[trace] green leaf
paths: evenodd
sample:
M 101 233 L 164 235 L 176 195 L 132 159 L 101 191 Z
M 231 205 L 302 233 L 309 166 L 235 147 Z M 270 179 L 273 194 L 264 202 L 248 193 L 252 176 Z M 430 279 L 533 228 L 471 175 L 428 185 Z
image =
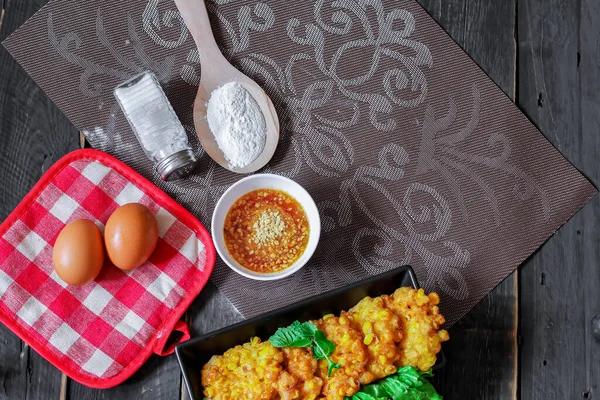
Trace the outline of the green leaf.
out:
M 307 347 L 311 345 L 311 335 L 306 335 L 306 331 L 297 320 L 293 324 L 286 328 L 280 328 L 271 336 L 269 340 L 273 346 L 278 348 L 287 347 Z
M 300 336 L 304 337 L 311 338 L 314 336 L 313 330 L 313 326 L 316 330 L 316 326 L 310 322 L 306 322 L 300 323 L 299 321 L 295 321 L 290 327 L 292 329 Z
M 433 372 L 430 368 L 430 370 L 424 372 L 422 371 L 417 372 L 423 377 L 429 378 L 433 377 Z
M 326 376 L 330 377 L 333 371 L 333 369 L 337 369 L 341 368 L 341 364 L 335 363 L 328 358 L 327 360 L 328 362 L 328 375 Z
M 289 344 L 289 347 L 309 347 L 311 344 L 311 339 L 309 338 L 297 338 L 296 340 Z
M 273 346 L 279 348 L 289 346 L 297 340 L 299 339 L 297 335 L 291 330 L 287 328 L 279 328 L 275 333 L 275 334 L 271 336 L 269 340 Z
M 376 397 L 367 393 L 361 392 L 357 393 L 351 397 L 351 400 L 388 400 L 388 396 L 382 397 Z
M 425 393 L 427 395 L 426 399 L 429 400 L 443 400 L 442 396 L 437 393 L 437 392 L 431 383 L 423 378 L 421 378 L 423 384 L 420 388 L 421 392 Z
M 364 386 L 361 390 L 361 391 L 370 395 L 377 398 L 383 397 L 387 399 L 389 397 L 387 392 L 383 386 L 383 385 L 375 383 L 376 384 L 372 384 Z
M 306 322 L 302 324 L 302 329 L 310 335 L 314 337 L 317 331 L 322 333 L 314 323 L 310 322 Z
M 314 334 L 314 339 L 315 345 L 313 353 L 314 353 L 314 357 L 318 360 L 324 359 L 325 358 L 334 352 L 335 348 L 335 344 L 327 339 L 325 335 L 322 331 L 318 330 Z
M 313 339 L 313 355 L 317 360 L 326 359 L 328 363 L 328 377 L 330 377 L 334 369 L 339 369 L 341 365 L 333 362 L 328 356 L 334 352 L 335 348 L 334 343 L 328 340 L 323 332 L 318 330 L 314 333 L 315 337 Z
M 414 368 L 410 366 L 406 366 L 399 369 L 393 376 L 395 377 L 404 383 L 409 387 L 415 387 L 421 385 L 420 381 L 421 373 Z
M 300 323 L 299 321 L 296 321 L 286 328 L 279 328 L 269 340 L 273 346 L 278 348 L 287 347 L 312 347 L 313 351 L 313 355 L 316 360 L 326 359 L 328 363 L 328 378 L 334 369 L 342 366 L 333 362 L 328 356 L 332 354 L 335 349 L 335 344 L 327 339 L 325 334 L 319 330 L 317 326 L 311 322 Z
M 394 374 L 375 383 L 363 387 L 360 392 L 348 399 L 355 400 L 379 400 L 383 399 L 388 400 L 443 400 L 442 396 L 438 394 L 433 386 L 426 378 L 432 376 L 432 371 L 422 372 L 417 370 L 411 366 L 407 366 L 400 369 Z
M 409 393 L 410 386 L 396 375 L 392 376 L 382 380 L 380 384 L 387 394 L 394 400 L 401 399 Z

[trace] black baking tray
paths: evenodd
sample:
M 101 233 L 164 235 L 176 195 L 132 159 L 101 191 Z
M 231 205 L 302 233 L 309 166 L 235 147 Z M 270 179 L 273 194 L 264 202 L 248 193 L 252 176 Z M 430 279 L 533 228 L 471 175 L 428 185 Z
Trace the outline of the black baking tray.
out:
M 175 350 L 191 400 L 199 400 L 204 399 L 203 390 L 201 383 L 201 369 L 213 355 L 220 355 L 231 348 L 249 341 L 251 337 L 257 336 L 266 341 L 278 328 L 287 326 L 297 320 L 302 321 L 318 319 L 329 313 L 338 314 L 342 311 L 350 309 L 366 296 L 376 297 L 385 294 L 392 294 L 398 287 L 419 287 L 415 273 L 410 266 L 403 266 L 390 271 L 308 299 L 287 307 L 282 308 L 258 317 L 224 328 L 185 342 L 176 346 Z M 440 362 L 435 366 L 439 367 L 446 361 L 440 353 Z

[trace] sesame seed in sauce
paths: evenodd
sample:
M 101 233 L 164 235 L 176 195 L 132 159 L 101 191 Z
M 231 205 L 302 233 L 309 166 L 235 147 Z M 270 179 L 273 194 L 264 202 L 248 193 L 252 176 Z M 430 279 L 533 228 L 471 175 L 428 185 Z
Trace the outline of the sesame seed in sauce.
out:
M 281 271 L 289 267 L 298 260 L 306 248 L 310 231 L 306 214 L 303 208 L 293 197 L 282 191 L 271 189 L 261 189 L 246 194 L 236 201 L 227 214 L 224 229 L 225 243 L 229 252 L 235 260 L 243 266 L 252 270 L 265 273 Z

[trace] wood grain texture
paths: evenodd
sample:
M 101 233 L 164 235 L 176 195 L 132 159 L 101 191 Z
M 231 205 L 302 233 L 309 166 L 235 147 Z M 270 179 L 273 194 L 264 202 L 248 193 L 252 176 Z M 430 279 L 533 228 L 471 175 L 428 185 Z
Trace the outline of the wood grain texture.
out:
M 210 280 L 198 297 L 194 301 L 190 307 L 186 315 L 186 320 L 190 327 L 192 337 L 197 337 L 239 322 L 243 321 L 243 318 L 231 303 L 217 288 Z M 189 400 L 189 396 L 184 382 L 182 379 L 181 388 L 181 400 Z
M 124 383 L 114 388 L 103 390 L 91 389 L 71 380 L 69 383 L 68 399 L 96 400 L 121 399 L 131 400 L 138 399 L 159 399 L 172 400 L 180 398 L 181 388 L 181 376 L 179 367 L 176 359 L 174 355 L 165 357 L 152 356 L 140 369 L 134 376 Z
M 16 337 L 10 330 L 3 325 L 0 325 L 0 400 L 17 399 L 25 399 L 27 391 L 27 350 L 23 348 L 23 342 Z
M 210 280 L 200 294 L 195 300 L 188 311 L 191 321 L 191 332 L 193 337 L 205 334 L 239 322 L 244 320 L 241 315 L 221 292 L 216 287 Z
M 27 376 L 28 380 L 27 385 L 27 400 L 39 400 L 56 399 L 60 396 L 62 375 L 60 371 L 58 370 L 36 352 L 26 345 L 28 357 L 27 362 Z
M 446 399 L 593 399 L 600 396 L 600 343 L 589 334 L 589 321 L 600 312 L 600 227 L 600 201 L 597 197 L 524 265 L 518 279 L 515 273 L 497 288 L 450 331 L 452 339 L 444 348 L 449 364 L 435 376 L 435 384 Z M 519 105 L 561 151 L 597 185 L 600 181 L 600 45 L 600 0 L 590 0 L 503 0 L 419 0 L 422 4 L 508 95 L 517 97 Z M 6 217 L 50 165 L 67 152 L 80 146 L 78 133 L 4 49 L 0 49 L 0 221 Z M 0 325 L 0 399 L 187 399 L 175 357 L 152 357 L 132 379 L 115 389 L 100 391 L 87 388 L 64 378 L 58 371 L 25 345 L 4 326 Z M 242 317 L 213 285 L 209 284 L 194 302 L 187 315 L 194 337 L 240 321 Z M 46 0 L 0 0 L 6 11 L 0 19 L 0 40 L 7 36 L 43 5 Z M 517 358 L 516 334 L 518 314 L 521 347 Z M 518 49 L 515 55 L 515 29 Z
M 444 345 L 444 352 L 448 360 L 446 367 L 440 370 L 434 379 L 434 384 L 446 399 L 517 399 L 518 351 L 517 343 L 518 301 L 518 275 L 516 271 L 486 297 L 467 315 L 450 330 L 451 341 Z M 482 68 L 507 95 L 514 99 L 516 74 L 515 68 L 516 52 L 514 38 L 516 18 L 514 1 L 480 0 L 421 0 L 420 2 L 454 39 Z
M 0 175 L 0 221 L 4 220 L 50 165 L 63 155 L 77 147 L 76 131 L 64 116 L 10 56 L 7 51 L 0 47 L 0 149 L 0 161 L 3 171 Z M 60 372 L 22 342 L 4 326 L 0 326 L 0 399 L 39 399 L 58 398 L 60 392 L 61 376 Z M 20 1 L 16 0 L 4 0 L 0 31 L 0 41 L 4 39 L 41 7 L 45 4 L 45 0 Z
M 3 189 L 0 198 L 0 221 L 7 216 L 37 181 L 45 170 L 61 157 L 71 151 L 81 147 L 80 136 L 75 128 L 4 49 L 0 47 L 0 141 L 3 145 L 0 149 L 0 164 L 5 169 L 0 176 L 0 185 Z M 87 388 L 70 380 L 61 386 L 62 374 L 36 353 L 23 344 L 15 335 L 2 326 L 0 330 L 0 378 L 4 383 L 0 388 L 0 399 L 57 399 L 61 398 L 78 399 L 114 399 L 118 398 L 163 399 L 178 399 L 181 388 L 181 379 L 178 366 L 174 355 L 165 359 L 153 358 L 133 377 L 126 383 L 112 390 L 102 391 Z M 45 4 L 46 0 L 8 0 L 5 5 L 5 13 L 1 29 L 0 40 L 5 38 Z
M 600 311 L 600 231 L 598 224 L 600 213 L 600 199 L 597 197 L 570 221 L 522 268 L 521 279 L 521 399 L 600 399 L 600 342 L 594 340 L 589 331 L 590 319 Z M 600 35 L 600 2 L 590 0 L 574 1 L 546 0 L 519 0 L 518 54 L 519 60 L 519 103 L 528 115 L 562 153 L 597 185 L 600 181 L 600 170 L 598 163 L 600 152 L 600 47 L 597 42 Z
M 16 62 L 4 48 L 0 46 L 0 64 L 1 68 L 0 81 L 0 133 L 1 137 L 0 162 L 5 170 L 0 176 L 0 186 L 2 190 L 0 197 L 0 220 L 4 220 L 36 182 L 44 171 L 64 154 L 78 147 L 77 132 L 66 118 Z M 27 1 L 5 0 L 5 13 L 0 33 L 0 42 L 15 30 L 46 2 L 45 0 Z
M 0 31 L 2 26 L 4 15 L 4 0 L 3 0 L 1 1 L 0 2 Z

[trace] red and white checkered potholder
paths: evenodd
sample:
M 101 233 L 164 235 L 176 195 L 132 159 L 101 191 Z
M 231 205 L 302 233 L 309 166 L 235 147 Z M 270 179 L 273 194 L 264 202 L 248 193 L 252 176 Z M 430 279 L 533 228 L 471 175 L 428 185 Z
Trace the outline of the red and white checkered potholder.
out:
M 189 338 L 188 326 L 179 320 L 192 301 L 205 285 L 214 267 L 215 253 L 211 238 L 199 221 L 159 189 L 121 162 L 106 154 L 95 150 L 79 150 L 64 157 L 49 170 L 15 210 L 0 226 L 0 320 L 22 339 L 54 365 L 72 378 L 90 387 L 105 388 L 115 386 L 128 378 L 154 353 L 163 355 L 172 353 L 174 347 L 163 349 L 174 329 L 183 333 L 182 341 Z M 156 250 L 147 263 L 130 272 L 121 271 L 107 261 L 100 275 L 91 283 L 78 287 L 66 285 L 57 275 L 52 266 L 52 246 L 62 228 L 71 221 L 82 218 L 94 221 L 102 230 L 108 218 L 118 206 L 133 202 L 144 204 L 153 212 L 158 221 L 159 239 Z

